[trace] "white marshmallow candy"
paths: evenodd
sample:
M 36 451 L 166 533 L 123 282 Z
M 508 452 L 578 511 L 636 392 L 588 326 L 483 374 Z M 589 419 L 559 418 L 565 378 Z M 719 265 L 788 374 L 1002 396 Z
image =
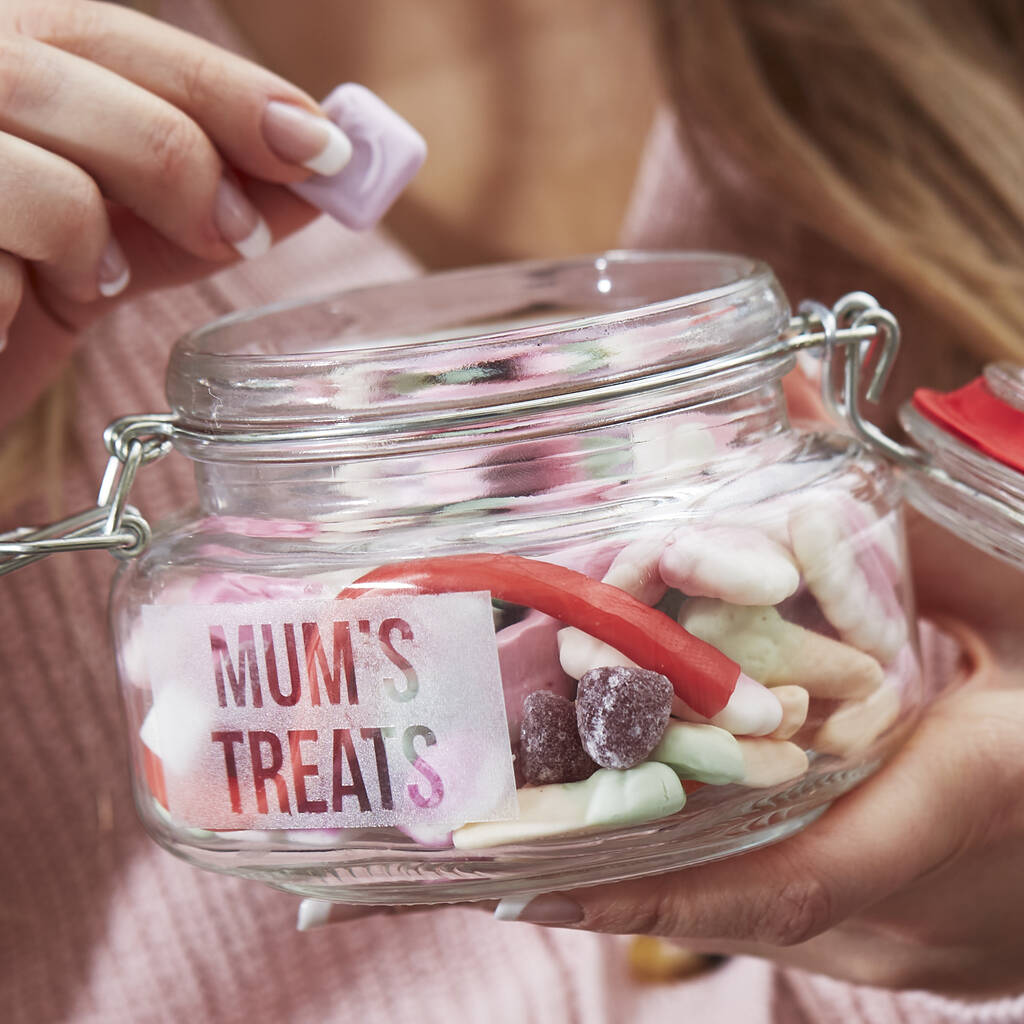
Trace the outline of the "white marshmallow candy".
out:
M 573 678 L 578 680 L 589 671 L 595 668 L 616 666 L 637 667 L 636 663 L 607 644 L 574 627 L 560 629 L 557 635 L 559 658 L 563 671 Z
M 680 622 L 688 631 L 713 645 L 741 666 L 743 672 L 764 682 L 768 686 L 795 685 L 805 688 L 812 697 L 831 699 L 862 698 L 874 692 L 882 685 L 884 674 L 878 662 L 862 651 L 784 620 L 774 607 L 743 607 L 709 599 L 695 599 L 685 603 L 680 613 Z
M 685 794 L 677 774 L 666 765 L 655 762 L 646 762 L 627 770 L 600 769 L 586 781 L 523 788 L 517 791 L 520 815 L 518 820 L 470 823 L 452 833 L 455 849 L 470 850 L 569 834 L 591 829 L 631 825 L 654 820 L 674 814 L 685 806 Z
M 906 640 L 906 624 L 902 614 L 894 614 L 885 601 L 879 599 L 857 559 L 853 540 L 843 529 L 841 508 L 818 504 L 801 506 L 791 513 L 789 521 L 790 535 L 793 551 L 807 583 L 825 615 L 845 641 L 888 664 Z
M 797 779 L 808 770 L 808 757 L 804 750 L 792 742 L 772 739 L 742 739 L 737 741 L 740 746 L 744 764 L 744 773 L 740 784 L 753 788 L 770 788 Z
M 711 718 L 703 717 L 676 695 L 673 699 L 672 715 L 683 720 L 715 725 L 736 734 L 753 735 L 768 735 L 781 725 L 783 718 L 782 705 L 769 689 L 741 672 L 737 680 L 735 688 L 725 707 Z M 603 667 L 641 667 L 612 647 L 575 628 L 565 628 L 558 635 L 560 661 L 564 672 L 578 680 L 592 669 Z
M 633 597 L 650 606 L 657 604 L 669 589 L 659 574 L 658 565 L 668 542 L 666 535 L 638 539 L 626 547 L 616 555 L 603 578 L 602 582 L 616 587 Z
M 740 781 L 745 775 L 745 764 L 738 740 L 730 732 L 712 725 L 683 722 L 670 722 L 660 742 L 650 755 L 650 760 L 668 764 L 681 778 L 695 780 L 714 785 L 725 785 Z
M 660 558 L 658 570 L 665 583 L 691 596 L 717 598 L 741 605 L 773 605 L 781 602 L 796 592 L 800 581 L 799 573 L 788 551 L 757 529 L 737 526 L 685 527 L 674 531 Z
M 209 742 L 211 720 L 204 703 L 189 690 L 178 687 L 168 687 L 158 693 L 140 728 L 140 738 L 145 746 L 160 759 L 164 772 L 183 776 L 193 769 L 204 748 Z
M 678 722 L 669 725 L 662 740 L 652 753 L 650 758 L 669 765 L 681 778 L 700 781 L 713 785 L 738 784 L 753 788 L 768 788 L 797 778 L 806 772 L 808 765 L 806 753 L 796 744 L 781 740 L 738 738 L 724 730 L 708 725 Z
M 745 673 L 741 671 L 729 700 L 723 709 L 709 718 L 698 713 L 678 696 L 673 700 L 672 715 L 686 721 L 716 726 L 736 735 L 753 736 L 763 736 L 771 734 L 782 724 L 783 716 L 782 705 L 772 691 Z
M 829 716 L 815 735 L 812 746 L 816 751 L 842 757 L 859 754 L 868 749 L 882 733 L 889 729 L 898 719 L 901 703 L 900 695 L 895 688 L 887 685 L 866 699 L 846 702 Z
M 772 688 L 772 693 L 779 701 L 783 709 L 783 719 L 778 728 L 771 733 L 771 738 L 785 740 L 789 739 L 799 731 L 805 723 L 809 708 L 809 693 L 806 688 L 794 685 L 785 685 Z

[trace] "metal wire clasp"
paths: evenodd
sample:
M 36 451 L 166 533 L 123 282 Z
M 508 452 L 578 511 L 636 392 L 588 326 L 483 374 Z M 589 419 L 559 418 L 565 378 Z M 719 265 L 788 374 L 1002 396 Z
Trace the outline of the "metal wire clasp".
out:
M 109 425 L 104 432 L 104 441 L 109 457 L 100 487 L 95 507 L 41 528 L 25 527 L 0 535 L 0 576 L 57 552 L 97 549 L 107 549 L 118 558 L 130 558 L 140 553 L 148 545 L 151 535 L 149 524 L 127 500 L 139 468 L 164 456 L 170 450 L 173 427 L 170 413 L 124 417 Z
M 820 385 L 823 403 L 834 419 L 846 423 L 856 438 L 888 459 L 906 468 L 923 468 L 928 457 L 918 449 L 897 443 L 862 415 L 860 404 L 862 391 L 868 402 L 877 403 L 883 394 L 897 356 L 901 339 L 899 325 L 894 315 L 880 306 L 874 297 L 864 292 L 853 292 L 844 296 L 830 308 L 818 302 L 804 300 L 790 324 L 790 344 L 794 350 L 821 347 Z M 866 389 L 863 382 L 870 369 L 870 376 Z

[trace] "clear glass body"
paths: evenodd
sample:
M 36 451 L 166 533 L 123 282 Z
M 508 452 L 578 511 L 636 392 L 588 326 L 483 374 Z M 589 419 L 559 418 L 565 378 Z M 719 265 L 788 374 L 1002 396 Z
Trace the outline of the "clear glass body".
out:
M 261 880 L 296 893 L 351 902 L 410 904 L 497 898 L 664 871 L 747 850 L 793 833 L 882 764 L 924 702 L 896 486 L 890 469 L 846 436 L 796 431 L 788 423 L 779 379 L 791 360 L 776 355 L 743 364 L 730 358 L 772 345 L 788 325 L 788 306 L 768 268 L 743 258 L 705 254 L 612 253 L 597 258 L 452 273 L 231 317 L 182 340 L 172 357 L 167 388 L 198 478 L 201 507 L 157 528 L 150 548 L 118 575 L 111 606 L 141 818 L 157 842 L 197 865 Z M 386 649 L 375 670 L 358 667 L 362 642 Z M 305 601 L 333 620 L 314 635 Z M 444 642 L 419 646 L 423 630 L 437 629 Z M 408 726 L 419 700 L 429 728 Z M 187 628 L 202 649 L 184 656 Z M 398 624 L 425 609 L 414 629 Z

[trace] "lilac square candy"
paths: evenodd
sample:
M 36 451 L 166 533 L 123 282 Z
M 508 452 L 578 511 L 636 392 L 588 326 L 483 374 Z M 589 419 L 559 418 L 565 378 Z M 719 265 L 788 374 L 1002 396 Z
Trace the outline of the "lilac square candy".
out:
M 364 230 L 376 224 L 420 168 L 426 157 L 426 143 L 419 133 L 372 92 L 359 84 L 347 83 L 336 87 L 321 104 L 328 116 L 350 139 L 353 149 L 351 160 L 340 172 L 330 177 L 318 176 L 304 182 L 289 186 L 296 194 L 354 230 Z

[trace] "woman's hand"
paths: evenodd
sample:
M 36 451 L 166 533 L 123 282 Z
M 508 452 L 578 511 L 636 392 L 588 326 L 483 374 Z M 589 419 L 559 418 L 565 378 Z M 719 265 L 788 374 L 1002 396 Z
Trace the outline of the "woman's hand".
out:
M 749 953 L 861 983 L 975 996 L 1024 991 L 1024 612 L 1024 574 L 989 558 L 924 520 L 914 518 L 910 535 L 922 611 L 946 618 L 947 627 L 964 645 L 967 681 L 937 701 L 893 760 L 871 780 L 836 802 L 818 822 L 791 839 L 760 851 L 664 876 L 537 897 L 514 919 L 607 932 L 667 935 L 705 952 Z M 519 908 L 505 904 L 498 915 L 507 919 Z
M 45 388 L 73 346 L 75 333 L 106 311 L 117 298 L 202 276 L 241 256 L 258 257 L 277 238 L 306 223 L 316 212 L 278 185 L 341 169 L 350 149 L 344 135 L 326 120 L 311 97 L 272 73 L 190 35 L 123 7 L 89 0 L 6 0 L 0 7 L 0 334 L 7 344 L 0 381 L 0 419 L 8 423 Z

